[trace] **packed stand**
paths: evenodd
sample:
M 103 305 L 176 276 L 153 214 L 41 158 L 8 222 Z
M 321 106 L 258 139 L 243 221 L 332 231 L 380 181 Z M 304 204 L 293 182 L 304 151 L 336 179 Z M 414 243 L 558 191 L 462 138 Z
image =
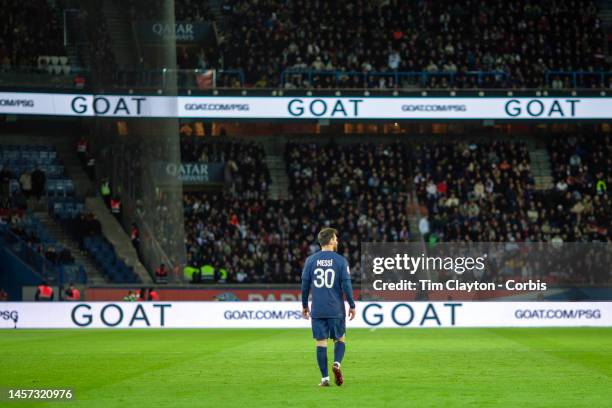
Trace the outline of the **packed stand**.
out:
M 578 133 L 553 138 L 549 148 L 555 185 L 548 208 L 550 218 L 554 228 L 558 229 L 562 239 L 566 241 L 599 241 L 608 242 L 612 241 L 612 208 L 608 187 L 612 182 L 612 141 L 609 134 L 600 134 L 594 133 L 586 134 Z
M 603 155 L 607 145 L 591 150 L 577 147 L 577 139 L 564 136 L 551 145 L 551 159 L 559 181 L 554 191 L 536 191 L 530 167 L 527 145 L 517 142 L 492 142 L 482 143 L 468 142 L 420 144 L 415 146 L 413 157 L 415 172 L 414 183 L 419 200 L 427 209 L 427 214 L 421 220 L 419 227 L 426 241 L 433 245 L 439 242 L 462 243 L 504 242 L 510 245 L 523 243 L 546 242 L 555 245 L 571 242 L 609 241 L 610 209 L 603 172 L 610 168 L 608 156 Z M 539 268 L 527 271 L 518 264 L 505 271 L 516 279 L 540 278 L 549 282 L 582 283 L 606 280 L 605 276 L 567 262 L 556 264 L 561 258 L 548 257 L 537 261 L 546 262 Z M 591 162 L 595 177 L 588 177 L 580 172 L 592 167 L 579 164 L 582 160 Z M 503 268 L 491 273 L 490 279 L 501 279 Z M 589 146 L 596 147 L 595 139 Z M 595 257 L 602 255 L 594 250 Z M 569 188 L 566 181 L 574 185 Z
M 594 71 L 609 70 L 603 49 L 604 33 L 599 20 L 597 3 L 593 0 L 532 2 L 521 0 L 510 4 L 493 0 L 465 2 L 461 4 L 447 0 L 432 2 L 408 2 L 393 0 L 378 2 L 351 0 L 331 3 L 299 0 L 294 2 L 227 0 L 222 7 L 229 27 L 221 48 L 224 69 L 244 69 L 248 85 L 275 86 L 280 82 L 279 74 L 286 69 L 357 72 L 337 78 L 339 87 L 391 88 L 408 84 L 395 84 L 393 76 L 374 76 L 364 83 L 363 72 L 424 72 L 432 74 L 426 86 L 438 88 L 509 87 L 536 87 L 544 85 L 546 71 Z M 296 75 L 286 82 L 287 86 L 326 88 L 337 86 L 333 75 L 315 75 L 309 84 L 307 76 Z M 584 87 L 599 86 L 599 76 L 586 77 Z M 473 75 L 473 71 L 500 72 L 505 74 Z M 453 80 L 442 72 L 456 74 Z M 412 78 L 410 85 L 420 78 Z
M 184 199 L 188 265 L 211 265 L 216 270 L 227 270 L 227 282 L 299 282 L 303 260 L 318 249 L 315 237 L 321 227 L 331 220 L 341 234 L 340 252 L 348 258 L 354 275 L 359 277 L 360 243 L 365 240 L 376 241 L 407 241 L 410 237 L 408 222 L 406 184 L 407 170 L 405 145 L 353 145 L 349 146 L 305 144 L 289 144 L 285 152 L 288 166 L 290 197 L 286 200 L 268 200 L 263 197 L 240 199 L 230 194 L 223 195 L 211 193 L 187 194 Z
M 427 206 L 431 233 L 427 238 L 433 241 L 458 242 L 487 242 L 532 240 L 539 241 L 543 239 L 542 232 L 537 230 L 537 222 L 525 223 L 527 210 L 537 203 L 534 199 L 534 181 L 530 170 L 528 149 L 524 143 L 488 143 L 460 143 L 437 143 L 416 145 L 413 154 L 415 172 L 414 183 L 419 200 Z
M 357 144 L 339 145 L 330 143 L 324 146 L 313 144 L 288 144 L 285 157 L 289 179 L 289 190 L 296 207 L 299 229 L 293 232 L 301 239 L 303 251 L 306 241 L 312 246 L 317 232 L 332 219 L 332 226 L 340 231 L 340 251 L 350 262 L 357 276 L 360 272 L 360 242 L 397 242 L 410 241 L 408 201 L 409 176 L 408 147 L 403 143 L 380 144 Z
M 232 265 L 236 272 L 230 278 L 217 276 L 217 280 L 231 279 L 241 282 L 248 281 L 273 280 L 270 274 L 265 278 L 260 260 L 253 253 L 261 253 L 263 244 L 253 232 L 259 228 L 260 233 L 271 227 L 255 222 L 255 217 L 272 202 L 267 200 L 270 176 L 266 163 L 263 147 L 257 143 L 243 141 L 211 142 L 198 137 L 181 136 L 181 157 L 183 162 L 223 163 L 225 168 L 225 187 L 222 192 L 200 193 L 188 193 L 184 195 L 184 213 L 187 256 L 187 265 L 202 267 L 214 265 L 215 269 L 227 273 L 226 268 Z M 236 245 L 231 250 L 228 243 L 235 240 Z M 232 208 L 230 217 L 225 215 L 228 208 Z M 239 236 L 245 237 L 240 244 Z M 271 206 L 266 210 L 275 212 Z M 274 233 L 274 228 L 270 228 L 270 233 Z M 256 270 L 261 273 L 252 274 Z

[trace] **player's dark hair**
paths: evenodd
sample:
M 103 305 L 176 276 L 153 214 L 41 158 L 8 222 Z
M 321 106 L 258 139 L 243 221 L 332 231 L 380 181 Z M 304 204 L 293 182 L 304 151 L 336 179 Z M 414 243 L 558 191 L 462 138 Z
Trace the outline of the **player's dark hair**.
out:
M 318 235 L 317 239 L 320 245 L 323 246 L 328 245 L 332 238 L 336 235 L 337 235 L 337 230 L 333 228 L 323 228 L 318 234 Z

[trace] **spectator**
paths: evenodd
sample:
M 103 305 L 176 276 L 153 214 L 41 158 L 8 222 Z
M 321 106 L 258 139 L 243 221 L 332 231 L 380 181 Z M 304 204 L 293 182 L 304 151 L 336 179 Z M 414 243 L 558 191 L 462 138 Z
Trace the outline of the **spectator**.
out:
M 396 50 L 392 50 L 389 54 L 388 59 L 388 66 L 390 70 L 396 71 L 398 70 L 401 60 L 401 58 L 399 54 Z
M 141 289 L 137 291 L 137 301 L 142 302 L 142 301 L 146 301 L 148 300 L 147 289 L 143 287 Z
M 51 301 L 53 300 L 54 292 L 52 287 L 48 285 L 47 281 L 43 281 L 37 288 L 37 290 L 35 296 L 35 300 L 38 301 Z
M 91 152 L 87 152 L 85 158 L 85 170 L 88 176 L 91 181 L 95 181 L 95 172 L 96 164 L 95 157 Z
M 168 270 L 164 263 L 162 263 L 155 271 L 155 279 L 156 283 L 167 283 L 168 274 Z
M 104 179 L 101 184 L 100 191 L 103 200 L 106 206 L 110 209 L 111 199 L 111 192 L 110 183 L 108 179 Z
M 120 224 L 121 222 L 121 201 L 119 197 L 115 195 L 110 201 L 110 206 L 111 212 Z
M 159 301 L 160 299 L 159 295 L 156 289 L 154 288 L 149 288 L 149 293 L 148 300 L 151 301 Z
M 135 223 L 132 223 L 131 226 L 130 236 L 132 244 L 135 249 L 137 253 L 139 253 L 140 243 L 140 233 L 139 229 Z
M 75 287 L 74 283 L 70 283 L 69 287 L 66 289 L 65 294 L 65 300 L 70 301 L 78 301 L 82 298 L 81 297 L 79 289 Z
M 71 233 L 71 235 L 79 241 L 79 247 L 81 251 L 84 250 L 84 240 L 89 234 L 87 226 L 87 215 L 84 213 L 80 213 L 78 217 L 74 219 L 70 222 L 68 227 Z
M 22 173 L 19 179 L 21 190 L 27 200 L 29 198 L 32 192 L 32 177 L 28 170 L 27 169 L 22 172 Z
M 562 179 L 561 179 L 557 182 L 556 187 L 557 191 L 562 192 L 563 192 L 567 191 L 568 187 L 568 184 Z
M 603 195 L 607 193 L 607 185 L 602 172 L 601 172 L 597 174 L 596 189 L 597 193 L 601 195 Z
M 44 172 L 37 166 L 33 172 L 31 176 L 32 184 L 32 192 L 35 197 L 39 200 L 45 190 L 46 176 Z
M 127 295 L 123 298 L 123 301 L 130 302 L 134 302 L 137 300 L 137 296 L 133 290 L 129 290 Z
M 9 300 L 9 298 L 7 292 L 2 288 L 0 288 L 0 302 L 5 302 Z
M 48 246 L 46 251 L 45 254 L 45 258 L 53 265 L 57 265 L 59 262 L 58 255 L 56 252 L 55 247 L 51 246 Z
M 430 228 L 429 221 L 427 217 L 428 216 L 422 216 L 419 221 L 419 230 L 421 235 L 426 242 L 428 240 L 428 236 L 430 232 Z
M 82 165 L 86 165 L 86 159 L 87 155 L 89 152 L 89 143 L 87 139 L 83 136 L 81 136 L 77 143 L 76 150 L 78 156 L 80 160 Z
M 74 87 L 77 89 L 84 89 L 86 83 L 86 79 L 85 78 L 81 73 L 77 73 L 74 78 L 73 81 Z
M 563 81 L 558 77 L 560 76 L 556 76 L 553 80 L 551 84 L 551 88 L 554 90 L 560 90 L 564 88 L 564 86 Z
M 3 200 L 8 200 L 10 196 L 10 182 L 12 178 L 12 174 L 8 166 L 8 164 L 4 164 L 1 172 L 0 170 L 0 198 L 5 199 Z
M 94 236 L 98 235 L 102 235 L 102 227 L 100 222 L 93 213 L 92 214 L 91 212 L 87 218 L 87 230 L 88 234 Z

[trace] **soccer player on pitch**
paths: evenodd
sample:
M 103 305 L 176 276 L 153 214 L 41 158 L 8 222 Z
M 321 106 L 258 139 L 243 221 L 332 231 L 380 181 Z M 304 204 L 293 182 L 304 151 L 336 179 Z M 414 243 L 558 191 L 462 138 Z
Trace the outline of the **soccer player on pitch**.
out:
M 338 244 L 337 231 L 332 228 L 323 228 L 318 235 L 318 241 L 321 247 L 321 251 L 317 252 L 306 259 L 302 275 L 302 293 L 303 317 L 307 319 L 312 316 L 312 328 L 313 336 L 316 341 L 317 360 L 322 376 L 320 386 L 330 386 L 327 359 L 327 347 L 328 337 L 335 341 L 333 370 L 336 385 L 340 386 L 344 382 L 341 370 L 341 364 L 345 350 L 345 309 L 343 295 L 345 296 L 350 307 L 348 314 L 351 321 L 355 316 L 355 305 L 347 260 L 341 255 L 336 252 Z M 312 312 L 308 306 L 308 298 L 312 286 Z

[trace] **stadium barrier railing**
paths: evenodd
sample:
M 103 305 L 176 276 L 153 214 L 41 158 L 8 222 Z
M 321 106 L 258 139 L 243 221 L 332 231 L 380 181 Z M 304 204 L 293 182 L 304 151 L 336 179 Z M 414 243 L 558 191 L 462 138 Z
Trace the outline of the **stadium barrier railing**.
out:
M 556 91 L 599 90 L 612 90 L 612 71 L 546 71 L 542 78 L 544 85 L 536 88 L 524 86 L 515 82 L 510 74 L 502 71 L 433 72 L 371 71 L 339 71 L 304 69 L 286 69 L 280 73 L 280 80 L 278 84 L 267 84 L 263 87 L 247 84 L 243 70 L 169 69 L 148 70 L 140 69 L 122 69 L 116 71 L 99 87 L 110 90 L 121 89 L 162 93 L 168 88 L 172 88 L 175 81 L 179 91 L 195 93 L 215 90 L 226 90 L 274 92 L 309 91 L 315 92 L 356 90 L 374 92 L 452 91 L 458 94 L 472 90 L 500 91 L 519 90 Z M 0 70 L 0 87 L 5 88 L 81 90 L 91 87 L 91 70 L 71 66 L 70 73 L 52 74 L 38 67 L 11 67 Z

